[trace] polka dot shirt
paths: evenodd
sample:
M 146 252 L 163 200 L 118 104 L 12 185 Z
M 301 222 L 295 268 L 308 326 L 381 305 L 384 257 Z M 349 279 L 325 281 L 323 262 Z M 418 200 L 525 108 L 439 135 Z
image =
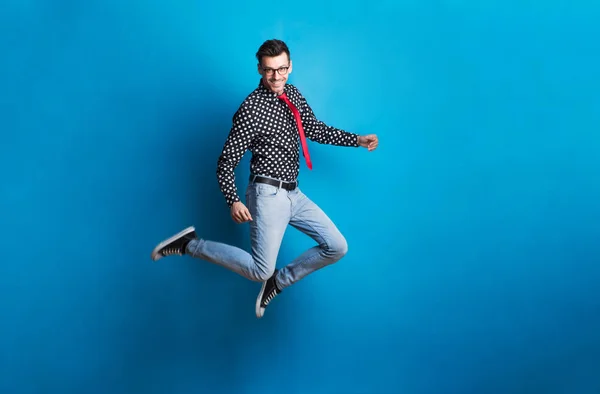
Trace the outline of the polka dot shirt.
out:
M 260 83 L 258 87 L 246 97 L 234 115 L 232 127 L 217 162 L 217 176 L 220 189 L 229 207 L 235 202 L 240 201 L 235 183 L 234 171 L 245 153 L 249 150 L 252 154 L 250 165 L 251 174 L 267 176 L 285 181 L 296 181 L 299 172 L 300 142 L 298 129 L 292 112 L 288 105 Z M 288 98 L 300 112 L 305 135 L 307 139 L 323 144 L 353 147 L 358 147 L 358 135 L 329 126 L 318 120 L 305 99 L 296 87 L 286 83 L 284 90 Z

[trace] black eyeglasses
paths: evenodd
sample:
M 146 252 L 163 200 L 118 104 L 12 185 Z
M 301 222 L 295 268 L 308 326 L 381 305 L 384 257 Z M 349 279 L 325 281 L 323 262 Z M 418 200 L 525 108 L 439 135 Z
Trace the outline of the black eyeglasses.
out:
M 289 67 L 290 66 L 284 66 L 277 69 L 267 68 L 262 67 L 262 65 L 261 64 L 261 68 L 266 74 L 267 75 L 273 75 L 276 70 L 279 75 L 283 75 L 287 74 Z

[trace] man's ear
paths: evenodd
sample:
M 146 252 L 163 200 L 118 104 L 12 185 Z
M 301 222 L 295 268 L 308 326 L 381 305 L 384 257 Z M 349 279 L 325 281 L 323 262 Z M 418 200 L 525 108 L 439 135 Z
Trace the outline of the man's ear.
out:
M 263 75 L 260 63 L 257 64 L 257 69 L 258 73 L 262 76 Z
M 290 64 L 288 72 L 288 74 L 292 74 L 291 73 L 293 69 L 292 65 L 292 61 L 290 58 L 289 64 Z

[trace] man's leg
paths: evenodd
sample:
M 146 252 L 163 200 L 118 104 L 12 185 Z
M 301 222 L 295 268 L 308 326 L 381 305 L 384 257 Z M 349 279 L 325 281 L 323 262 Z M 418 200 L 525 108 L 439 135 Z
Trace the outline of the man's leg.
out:
M 194 227 L 189 228 L 164 241 L 156 247 L 152 254 L 152 258 L 156 260 L 171 254 L 187 254 L 225 267 L 251 280 L 264 282 L 256 300 L 256 317 L 262 317 L 268 304 L 283 290 L 276 282 L 277 275 L 276 262 L 282 240 L 292 213 L 291 199 L 286 191 L 270 185 L 257 183 L 248 185 L 246 196 L 247 206 L 253 219 L 250 223 L 250 227 L 252 251 L 249 253 L 239 248 L 222 243 L 197 238 Z
M 346 240 L 332 221 L 319 207 L 298 189 L 289 194 L 292 204 L 292 213 L 290 224 L 315 240 L 319 245 L 309 249 L 289 264 L 278 271 L 276 279 L 277 286 L 281 289 L 289 286 L 313 272 L 321 268 L 339 261 L 347 252 L 348 248 Z
M 169 254 L 186 254 L 224 267 L 250 280 L 264 282 L 273 276 L 279 250 L 290 216 L 290 202 L 285 192 L 268 185 L 252 184 L 247 187 L 246 199 L 247 205 L 253 219 L 250 223 L 251 253 L 237 247 L 205 239 L 197 238 L 193 226 L 164 241 L 155 248 L 152 257 L 155 261 Z
M 266 307 L 282 290 L 276 286 L 275 279 L 277 275 L 276 262 L 283 237 L 291 216 L 291 203 L 286 190 L 273 186 L 260 183 L 250 183 L 246 193 L 246 199 L 248 203 L 248 208 L 253 219 L 250 225 L 252 253 L 258 261 L 260 255 L 267 259 L 263 264 L 268 265 L 268 279 L 264 280 L 256 300 L 255 311 L 258 318 L 263 317 Z

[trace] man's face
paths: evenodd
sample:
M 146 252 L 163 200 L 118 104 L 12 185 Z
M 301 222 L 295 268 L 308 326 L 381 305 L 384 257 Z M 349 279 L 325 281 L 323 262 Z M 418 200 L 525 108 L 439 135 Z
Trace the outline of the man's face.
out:
M 292 71 L 292 63 L 285 52 L 275 57 L 268 57 L 264 56 L 261 63 L 258 67 L 259 74 L 261 75 L 264 86 L 273 92 L 279 95 L 283 93 L 284 87 L 289 75 Z

